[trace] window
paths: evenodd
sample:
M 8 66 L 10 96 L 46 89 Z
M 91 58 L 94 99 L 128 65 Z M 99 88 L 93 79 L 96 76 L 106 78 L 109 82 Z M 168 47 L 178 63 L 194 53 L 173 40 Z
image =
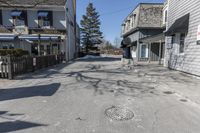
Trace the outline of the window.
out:
M 176 39 L 176 35 L 174 35 L 176 34 L 172 35 L 172 38 L 171 43 L 174 44 Z
M 19 17 L 15 17 L 14 19 L 13 17 L 13 25 L 16 26 L 24 26 L 25 25 L 24 20 Z
M 52 16 L 52 12 L 48 11 L 39 11 L 38 14 L 38 27 L 41 28 L 49 28 L 53 25 L 52 22 L 53 24 Z
M 176 35 L 174 35 L 176 34 L 172 35 L 171 40 L 171 48 L 173 48 L 173 46 L 176 41 Z
M 128 30 L 130 26 L 130 20 L 127 20 L 127 24 L 126 27 L 127 25 L 126 30 Z
M 8 46 L 4 45 L 3 45 L 2 49 L 8 49 Z
M 185 41 L 185 33 L 182 33 L 180 36 L 180 42 L 179 53 L 184 53 Z
M 24 15 L 26 15 L 24 11 L 19 11 L 15 10 L 11 12 L 11 15 L 13 19 L 13 26 L 25 26 L 26 16 Z
M 146 57 L 147 54 L 147 50 L 146 52 L 147 46 L 148 45 L 142 45 L 141 48 L 141 58 L 146 58 L 147 56 Z
M 133 28 L 134 24 L 134 17 L 132 17 L 132 21 L 131 25 Z
M 126 24 L 124 24 L 123 28 L 123 32 L 127 31 L 126 30 Z
M 9 46 L 9 49 L 14 49 L 14 44 L 13 44 Z
M 134 14 L 134 26 L 136 22 L 136 14 Z

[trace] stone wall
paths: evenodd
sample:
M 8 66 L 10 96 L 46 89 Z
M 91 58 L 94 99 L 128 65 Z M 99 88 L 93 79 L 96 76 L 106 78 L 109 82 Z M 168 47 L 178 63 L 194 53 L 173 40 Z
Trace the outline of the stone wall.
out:
M 140 7 L 140 12 L 139 16 L 138 27 L 162 27 L 162 23 L 163 19 L 162 20 L 163 16 L 162 18 L 163 14 L 162 12 L 163 8 L 163 4 L 141 4 Z

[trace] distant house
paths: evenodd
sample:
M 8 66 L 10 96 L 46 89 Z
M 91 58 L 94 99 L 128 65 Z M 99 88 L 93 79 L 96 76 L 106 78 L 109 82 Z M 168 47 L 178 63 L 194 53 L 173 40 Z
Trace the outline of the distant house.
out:
M 162 34 L 164 29 L 163 24 L 163 4 L 161 3 L 141 3 L 127 16 L 122 25 L 122 35 L 123 39 L 122 43 L 122 47 L 124 50 L 124 57 L 127 58 L 132 58 L 136 61 L 158 61 L 161 56 L 164 52 L 164 43 L 157 42 L 151 43 L 142 39 L 156 35 Z
M 74 58 L 74 53 L 69 52 L 75 52 L 75 33 L 76 34 L 74 26 L 76 26 L 75 17 L 76 12 L 75 11 L 75 0 L 68 0 L 68 3 L 66 3 L 66 0 L 46 0 L 42 2 L 35 5 L 36 0 L 13 0 L 8 2 L 10 4 L 1 4 L 0 7 L 0 49 L 10 49 L 19 48 L 24 49 L 29 51 L 31 55 L 43 55 L 54 54 L 65 53 L 66 59 L 70 60 L 70 59 Z M 70 45 L 74 46 L 70 49 Z
M 168 0 L 168 11 L 167 24 L 166 33 L 165 31 L 166 37 L 165 66 L 174 69 L 200 76 L 200 1 L 198 0 L 183 1 L 177 0 Z

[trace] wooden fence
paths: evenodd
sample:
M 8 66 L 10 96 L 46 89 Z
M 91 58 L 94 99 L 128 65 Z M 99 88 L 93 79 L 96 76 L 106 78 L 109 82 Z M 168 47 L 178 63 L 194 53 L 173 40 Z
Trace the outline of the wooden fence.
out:
M 62 55 L 47 55 L 49 56 L 44 56 L 30 57 L 32 56 L 24 57 L 7 57 L 9 56 L 0 57 L 0 78 L 11 79 L 18 75 L 23 74 L 44 68 L 55 65 L 60 63 L 64 60 L 64 56 Z

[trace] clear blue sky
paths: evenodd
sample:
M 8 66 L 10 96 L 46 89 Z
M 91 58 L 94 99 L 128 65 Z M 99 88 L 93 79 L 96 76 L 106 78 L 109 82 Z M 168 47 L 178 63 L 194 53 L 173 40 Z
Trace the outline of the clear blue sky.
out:
M 80 25 L 80 20 L 82 19 L 82 15 L 86 13 L 86 8 L 89 2 L 92 2 L 97 10 L 101 16 L 100 18 L 101 20 L 101 30 L 106 39 L 112 42 L 114 41 L 115 37 L 120 37 L 121 29 L 121 24 L 122 22 L 129 13 L 140 3 L 161 3 L 165 1 L 166 0 L 77 0 L 77 21 Z

